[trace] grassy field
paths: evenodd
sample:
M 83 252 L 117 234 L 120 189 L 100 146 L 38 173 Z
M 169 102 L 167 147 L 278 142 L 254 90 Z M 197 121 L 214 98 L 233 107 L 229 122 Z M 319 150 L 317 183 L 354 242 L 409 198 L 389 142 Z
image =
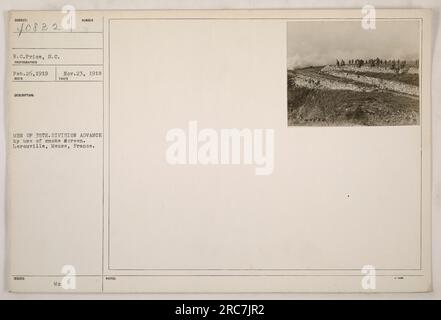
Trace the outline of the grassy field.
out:
M 346 90 L 335 90 L 313 89 L 302 87 L 296 87 L 288 85 L 288 125 L 291 126 L 331 126 L 346 125 L 351 126 L 362 125 L 366 126 L 381 125 L 416 125 L 419 121 L 419 106 L 418 99 L 416 99 L 387 92 L 358 92 Z

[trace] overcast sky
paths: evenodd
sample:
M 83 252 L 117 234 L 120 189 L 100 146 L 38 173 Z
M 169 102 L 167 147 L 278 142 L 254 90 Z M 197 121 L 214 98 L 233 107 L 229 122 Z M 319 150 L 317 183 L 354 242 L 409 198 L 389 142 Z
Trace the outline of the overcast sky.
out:
M 370 59 L 369 58 L 412 60 L 419 59 L 419 21 L 380 21 L 376 20 L 376 30 L 364 30 L 359 21 L 298 21 L 288 22 L 288 54 L 287 58 L 288 68 L 302 67 L 312 65 L 334 64 L 338 58 L 346 60 L 354 58 Z

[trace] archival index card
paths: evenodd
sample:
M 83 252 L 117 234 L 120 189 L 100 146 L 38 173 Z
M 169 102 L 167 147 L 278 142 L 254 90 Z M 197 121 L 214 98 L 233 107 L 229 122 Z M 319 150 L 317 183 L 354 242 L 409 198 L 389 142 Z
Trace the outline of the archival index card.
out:
M 370 15 L 354 10 L 115 11 L 14 11 L 9 13 L 7 80 L 9 285 L 13 292 L 418 292 L 431 290 L 430 206 L 431 202 L 431 128 L 430 93 L 431 87 L 430 14 L 428 10 L 377 10 Z

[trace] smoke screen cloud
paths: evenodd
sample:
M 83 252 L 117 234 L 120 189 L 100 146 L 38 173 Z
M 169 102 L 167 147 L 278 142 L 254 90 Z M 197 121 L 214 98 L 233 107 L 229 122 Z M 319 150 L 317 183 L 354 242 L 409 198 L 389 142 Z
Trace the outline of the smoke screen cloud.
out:
M 375 58 L 386 59 L 415 60 L 419 58 L 420 42 L 419 20 L 387 21 L 376 20 L 376 29 L 366 30 L 362 28 L 361 21 L 294 21 L 288 22 L 287 33 L 288 40 L 287 45 L 287 59 L 288 69 L 318 65 L 335 64 L 336 59 L 366 59 Z

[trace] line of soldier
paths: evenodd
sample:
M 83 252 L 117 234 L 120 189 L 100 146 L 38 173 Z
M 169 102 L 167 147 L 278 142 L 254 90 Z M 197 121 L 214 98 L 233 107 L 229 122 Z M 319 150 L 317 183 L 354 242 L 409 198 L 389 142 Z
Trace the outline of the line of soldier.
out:
M 357 67 L 361 67 L 365 65 L 373 67 L 384 66 L 389 67 L 394 70 L 395 69 L 402 69 L 407 66 L 406 65 L 410 64 L 409 65 L 413 64 L 413 66 L 418 67 L 419 63 L 419 59 L 408 63 L 406 60 L 399 60 L 401 59 L 395 60 L 396 59 L 390 60 L 383 60 L 377 57 L 376 59 L 370 59 L 366 60 L 360 59 L 352 59 L 348 60 L 348 64 L 351 65 L 356 65 Z M 343 59 L 339 60 L 337 58 L 336 62 L 336 66 L 345 66 L 346 64 L 344 60 Z

